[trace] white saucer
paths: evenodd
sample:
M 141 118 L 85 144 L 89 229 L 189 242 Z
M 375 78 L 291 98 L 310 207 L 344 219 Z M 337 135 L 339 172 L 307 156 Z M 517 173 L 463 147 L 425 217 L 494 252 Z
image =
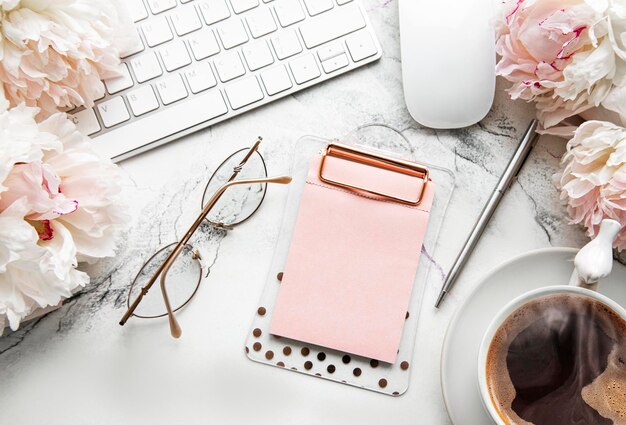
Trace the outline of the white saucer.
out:
M 477 359 L 479 346 L 484 332 L 495 314 L 509 301 L 526 292 L 543 286 L 568 283 L 573 270 L 573 259 L 578 250 L 570 248 L 549 248 L 529 252 L 504 263 L 486 275 L 457 311 L 452 319 L 445 336 L 442 353 L 441 366 L 441 381 L 444 401 L 452 423 L 456 425 L 486 425 L 492 423 L 481 402 L 477 381 Z M 600 292 L 626 307 L 626 267 L 614 261 L 613 271 L 610 277 L 600 283 Z

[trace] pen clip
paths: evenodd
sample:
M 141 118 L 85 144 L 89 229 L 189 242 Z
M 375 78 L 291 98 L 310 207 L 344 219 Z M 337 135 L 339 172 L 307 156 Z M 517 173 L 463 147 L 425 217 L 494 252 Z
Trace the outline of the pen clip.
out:
M 528 152 L 523 159 L 515 173 L 514 176 L 516 178 L 518 177 L 523 167 L 530 156 L 530 154 L 532 150 L 537 143 L 539 138 L 539 134 L 535 133 L 528 149 Z

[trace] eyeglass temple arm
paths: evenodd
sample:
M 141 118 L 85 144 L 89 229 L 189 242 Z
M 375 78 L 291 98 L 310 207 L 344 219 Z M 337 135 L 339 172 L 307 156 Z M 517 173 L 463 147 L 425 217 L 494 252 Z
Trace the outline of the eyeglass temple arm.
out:
M 181 328 L 172 311 L 165 285 L 165 280 L 169 269 L 193 234 L 216 203 L 225 192 L 229 188 L 236 185 L 263 183 L 268 183 L 287 184 L 291 182 L 292 178 L 288 176 L 278 176 L 278 177 L 259 179 L 247 179 L 228 182 L 221 186 L 217 191 L 210 199 L 200 214 L 181 240 L 177 244 L 174 249 L 166 259 L 161 273 L 160 286 L 168 315 L 171 334 L 174 338 L 179 338 L 182 332 Z
M 254 153 L 258 151 L 259 146 L 262 140 L 263 140 L 261 136 L 259 136 L 253 145 L 249 148 L 247 153 L 238 165 L 234 167 L 233 172 L 227 181 L 228 182 L 234 180 L 239 173 L 243 167 Z

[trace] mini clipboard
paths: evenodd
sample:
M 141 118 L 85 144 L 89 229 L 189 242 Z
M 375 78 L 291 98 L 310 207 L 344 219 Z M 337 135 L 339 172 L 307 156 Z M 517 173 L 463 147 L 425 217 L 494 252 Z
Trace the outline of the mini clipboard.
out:
M 359 140 L 359 145 L 348 145 L 312 137 L 305 137 L 298 142 L 293 173 L 294 180 L 291 186 L 282 227 L 269 277 L 254 318 L 253 325 L 246 343 L 246 352 L 251 360 L 392 395 L 402 394 L 407 389 L 418 313 L 423 289 L 430 267 L 430 260 L 438 229 L 454 185 L 453 175 L 441 167 L 416 164 L 409 151 L 404 156 L 399 148 L 394 152 L 376 150 L 385 144 L 386 140 Z M 289 283 L 290 270 L 285 270 L 298 219 L 298 212 L 305 196 L 305 187 L 315 183 L 311 178 L 312 173 L 324 187 L 319 190 L 337 192 L 337 196 L 356 196 L 366 198 L 368 202 L 391 203 L 407 212 L 426 206 L 432 199 L 425 199 L 428 193 L 429 179 L 434 173 L 438 196 L 432 205 L 430 224 L 426 233 L 417 276 L 411 278 L 410 286 L 414 288 L 401 312 L 394 312 L 395 320 L 403 321 L 393 354 L 388 349 L 385 354 L 362 351 L 371 355 L 355 354 L 353 348 L 337 346 L 313 339 L 285 337 L 289 332 L 277 331 L 272 323 L 282 285 Z M 410 191 L 396 191 L 382 185 L 365 187 L 353 178 L 355 174 L 338 172 L 333 163 L 338 161 L 351 164 L 347 168 L 366 166 L 370 174 L 373 168 L 384 173 L 392 173 L 396 179 L 411 179 Z M 303 320 L 315 322 L 315 318 L 306 313 Z M 394 132 L 390 138 L 398 136 Z M 373 347 L 378 345 L 374 340 Z
M 269 331 L 273 335 L 297 340 L 388 363 L 395 363 L 423 242 L 427 228 L 436 185 L 428 180 L 428 169 L 423 166 L 347 145 L 331 143 L 312 158 L 301 200 Z

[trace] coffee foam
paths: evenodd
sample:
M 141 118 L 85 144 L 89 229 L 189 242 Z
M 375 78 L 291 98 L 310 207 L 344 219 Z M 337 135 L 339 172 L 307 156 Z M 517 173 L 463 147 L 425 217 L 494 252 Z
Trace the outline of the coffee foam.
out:
M 582 389 L 582 395 L 585 402 L 604 417 L 612 420 L 615 424 L 622 425 L 626 424 L 626 342 L 619 347 L 615 347 L 610 355 L 607 369 L 590 384 Z
M 590 384 L 583 388 L 581 393 L 584 401 L 602 416 L 613 421 L 615 425 L 626 425 L 626 321 L 612 310 L 599 301 L 576 294 L 556 294 L 542 297 L 531 301 L 516 310 L 507 318 L 496 332 L 490 344 L 486 360 L 487 384 L 492 402 L 503 422 L 509 425 L 534 425 L 523 419 L 513 410 L 512 405 L 516 397 L 516 391 L 508 373 L 507 360 L 508 348 L 520 333 L 541 317 L 546 308 L 558 305 L 558 309 L 571 311 L 592 303 L 598 314 L 602 328 L 609 337 L 618 342 L 609 356 L 607 369 Z

